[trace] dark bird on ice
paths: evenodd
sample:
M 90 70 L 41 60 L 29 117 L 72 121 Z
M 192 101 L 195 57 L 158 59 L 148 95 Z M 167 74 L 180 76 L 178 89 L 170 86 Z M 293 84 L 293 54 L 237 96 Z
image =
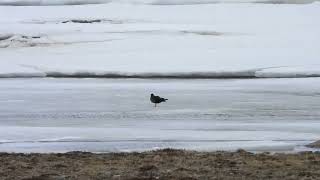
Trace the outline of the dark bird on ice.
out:
M 158 96 L 156 96 L 153 94 L 151 94 L 150 99 L 151 102 L 155 104 L 155 108 L 156 106 L 156 105 L 162 102 L 166 102 L 168 99 L 163 98 Z

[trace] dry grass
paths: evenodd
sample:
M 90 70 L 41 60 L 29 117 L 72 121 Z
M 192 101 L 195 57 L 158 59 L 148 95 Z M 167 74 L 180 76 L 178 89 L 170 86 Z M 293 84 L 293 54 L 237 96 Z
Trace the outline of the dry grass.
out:
M 98 179 L 161 179 L 165 180 L 170 179 L 247 179 L 319 179 L 320 175 L 320 153 L 315 153 L 307 152 L 296 154 L 274 154 L 272 155 L 267 153 L 255 154 L 240 150 L 236 152 L 196 152 L 179 150 L 165 149 L 157 151 L 138 153 L 114 153 L 98 154 L 78 152 L 73 152 L 62 154 L 16 154 L 0 153 L 0 179 L 6 179 L 10 180 L 21 179 L 28 180 L 75 179 L 79 180 Z

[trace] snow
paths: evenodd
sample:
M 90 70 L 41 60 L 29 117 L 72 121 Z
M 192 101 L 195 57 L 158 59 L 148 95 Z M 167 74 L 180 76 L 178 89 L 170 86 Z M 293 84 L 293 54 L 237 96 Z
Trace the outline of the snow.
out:
M 62 5 L 73 5 L 90 4 L 94 4 L 107 3 L 113 0 L 1 0 L 0 3 L 0 5 L 4 5 L 21 6 L 39 6 Z
M 121 3 L 142 4 L 165 5 L 179 5 L 196 4 L 200 4 L 223 3 L 263 3 L 286 4 L 300 4 L 311 3 L 316 1 L 318 0 L 1 0 L 0 5 L 23 6 L 41 6 L 64 5 L 72 5 L 95 4 L 100 4 L 114 2 Z
M 129 1 L 115 1 L 105 4 L 74 6 L 0 6 L 0 77 L 45 77 L 173 77 L 196 78 L 242 77 L 315 77 L 320 76 L 320 65 L 319 61 L 320 53 L 320 22 L 316 20 L 320 15 L 320 2 L 305 4 L 271 4 L 251 3 L 193 4 L 199 2 L 205 3 L 210 1 L 170 1 L 176 4 L 190 4 L 188 5 L 159 5 L 169 1 L 157 1 Z M 66 4 L 71 1 L 40 1 L 44 3 L 51 2 Z M 1 1 L 2 3 L 9 2 L 23 2 L 21 1 Z M 85 3 L 85 1 L 72 1 Z

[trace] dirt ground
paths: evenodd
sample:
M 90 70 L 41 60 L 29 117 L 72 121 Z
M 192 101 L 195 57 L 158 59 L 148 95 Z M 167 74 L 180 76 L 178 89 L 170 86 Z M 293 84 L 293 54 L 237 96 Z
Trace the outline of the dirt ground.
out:
M 113 179 L 117 180 L 130 179 L 159 179 L 163 180 L 174 179 L 183 179 L 187 180 L 198 179 L 241 179 L 245 180 L 256 179 L 297 179 L 301 180 L 306 179 L 320 179 L 320 152 L 304 152 L 296 154 L 273 154 L 265 153 L 255 154 L 240 150 L 236 152 L 198 152 L 167 149 L 140 153 L 111 153 L 99 154 L 80 152 L 74 152 L 58 154 L 16 154 L 0 153 L 0 180 L 62 180 L 66 179 L 79 180 L 91 180 Z

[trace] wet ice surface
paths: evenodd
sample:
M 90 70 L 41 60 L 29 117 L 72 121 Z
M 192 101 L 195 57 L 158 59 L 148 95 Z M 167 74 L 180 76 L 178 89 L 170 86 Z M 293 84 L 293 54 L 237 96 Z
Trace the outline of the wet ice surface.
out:
M 320 135 L 320 78 L 284 79 L 248 79 L 226 80 L 198 80 L 138 79 L 0 79 L 0 151 L 15 152 L 61 152 L 78 150 L 99 152 L 120 151 L 135 151 L 148 150 L 167 147 L 209 151 L 214 150 L 235 150 L 239 148 L 254 151 L 297 151 L 303 149 L 303 145 L 319 139 Z M 169 102 L 161 104 L 155 109 L 149 101 L 149 96 L 152 92 L 168 98 Z

